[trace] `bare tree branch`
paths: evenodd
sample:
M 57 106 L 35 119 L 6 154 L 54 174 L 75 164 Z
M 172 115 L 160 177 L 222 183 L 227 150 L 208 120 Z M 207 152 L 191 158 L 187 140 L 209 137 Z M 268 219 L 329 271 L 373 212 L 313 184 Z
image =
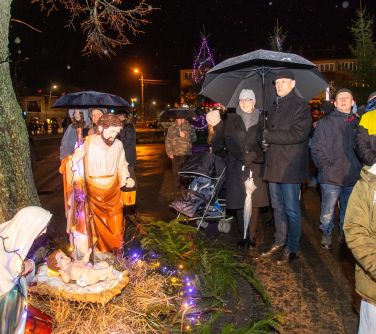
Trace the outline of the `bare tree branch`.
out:
M 144 0 L 139 0 L 138 4 L 132 8 L 127 8 L 124 0 L 32 0 L 32 3 L 37 3 L 43 11 L 47 11 L 48 15 L 53 11 L 63 9 L 69 12 L 70 16 L 67 21 L 66 27 L 76 30 L 79 27 L 86 36 L 86 42 L 82 52 L 86 55 L 93 54 L 110 57 L 111 55 L 115 55 L 115 48 L 131 44 L 128 34 L 135 35 L 142 33 L 141 26 L 151 23 L 146 17 L 155 9 Z

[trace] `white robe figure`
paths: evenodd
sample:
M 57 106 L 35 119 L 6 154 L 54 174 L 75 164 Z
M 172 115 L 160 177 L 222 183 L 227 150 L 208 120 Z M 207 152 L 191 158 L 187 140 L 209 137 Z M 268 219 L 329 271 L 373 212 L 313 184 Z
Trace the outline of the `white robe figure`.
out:
M 26 283 L 24 277 L 20 276 L 23 269 L 22 265 L 35 239 L 46 231 L 47 226 L 52 216 L 50 212 L 42 208 L 34 206 L 22 208 L 11 220 L 0 225 L 0 323 L 0 332 L 16 334 L 24 332 L 26 321 L 26 314 L 22 314 L 26 311 Z

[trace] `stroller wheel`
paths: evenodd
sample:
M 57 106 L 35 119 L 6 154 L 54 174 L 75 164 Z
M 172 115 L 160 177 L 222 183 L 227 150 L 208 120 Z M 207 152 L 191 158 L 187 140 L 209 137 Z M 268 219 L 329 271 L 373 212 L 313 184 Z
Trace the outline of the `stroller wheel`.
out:
M 209 223 L 206 221 L 204 219 L 201 223 L 200 227 L 204 229 L 206 229 L 208 227 Z M 199 219 L 196 223 L 196 224 L 198 227 L 200 223 Z
M 231 225 L 229 221 L 225 219 L 221 219 L 218 223 L 218 231 L 225 233 L 229 233 L 231 229 Z

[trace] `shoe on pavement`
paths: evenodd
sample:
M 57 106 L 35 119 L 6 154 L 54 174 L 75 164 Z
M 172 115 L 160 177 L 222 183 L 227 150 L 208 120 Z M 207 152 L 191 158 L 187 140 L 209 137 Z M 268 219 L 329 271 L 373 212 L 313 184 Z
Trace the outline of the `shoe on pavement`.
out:
M 256 239 L 252 238 L 254 239 L 249 239 L 248 246 L 249 249 L 252 250 L 256 249 Z
M 282 245 L 274 244 L 269 250 L 261 253 L 261 257 L 269 257 L 279 252 L 283 249 L 284 246 Z
M 323 233 L 322 237 L 321 242 L 322 247 L 326 249 L 330 249 L 332 244 L 332 235 L 327 233 Z
M 248 246 L 248 239 L 240 239 L 237 243 L 238 248 L 247 248 Z
M 300 252 L 299 250 L 295 252 L 291 252 L 287 250 L 284 252 L 283 252 L 282 256 L 277 260 L 277 264 L 280 265 L 289 264 L 293 262 L 297 259 L 299 258 Z

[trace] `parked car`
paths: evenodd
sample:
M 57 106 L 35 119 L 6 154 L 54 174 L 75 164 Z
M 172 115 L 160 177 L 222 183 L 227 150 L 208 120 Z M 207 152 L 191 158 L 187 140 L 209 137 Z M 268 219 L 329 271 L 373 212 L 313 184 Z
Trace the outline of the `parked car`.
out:
M 162 124 L 161 124 L 156 120 L 153 121 L 148 123 L 147 126 L 148 128 L 155 129 L 162 129 L 164 128 Z

